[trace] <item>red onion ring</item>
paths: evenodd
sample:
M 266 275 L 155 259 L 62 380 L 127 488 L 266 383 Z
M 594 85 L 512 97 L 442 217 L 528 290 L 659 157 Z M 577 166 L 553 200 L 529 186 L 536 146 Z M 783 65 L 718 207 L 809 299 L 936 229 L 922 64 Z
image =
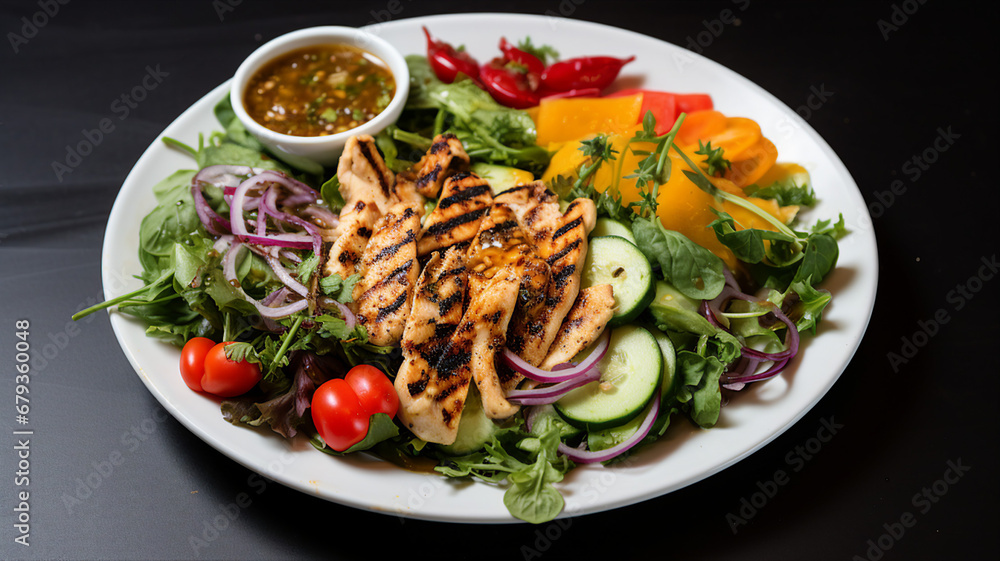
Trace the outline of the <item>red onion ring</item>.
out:
M 587 371 L 568 380 L 549 386 L 525 390 L 511 390 L 505 398 L 512 403 L 530 406 L 550 404 L 557 401 L 568 392 L 574 389 L 600 379 L 602 373 L 596 368 L 592 367 Z
M 610 331 L 606 329 L 598 340 L 597 345 L 592 353 L 578 365 L 558 370 L 558 374 L 554 374 L 556 367 L 551 371 L 543 370 L 528 363 L 519 357 L 509 349 L 505 348 L 503 354 L 504 361 L 516 371 L 528 378 L 536 381 L 553 383 L 564 382 L 585 374 L 598 362 L 603 358 L 607 351 L 610 338 Z
M 558 449 L 560 453 L 577 463 L 594 463 L 607 461 L 631 449 L 644 439 L 649 433 L 659 413 L 660 407 L 660 394 L 658 390 L 652 399 L 649 411 L 636 433 L 621 443 L 611 448 L 595 452 L 576 449 L 560 442 Z
M 272 308 L 249 296 L 239 285 L 236 273 L 236 263 L 238 254 L 243 245 L 237 240 L 235 240 L 226 254 L 223 260 L 223 271 L 226 279 L 246 300 L 254 305 L 262 317 L 273 319 L 283 318 L 302 310 L 308 308 L 308 300 L 304 299 L 276 308 Z

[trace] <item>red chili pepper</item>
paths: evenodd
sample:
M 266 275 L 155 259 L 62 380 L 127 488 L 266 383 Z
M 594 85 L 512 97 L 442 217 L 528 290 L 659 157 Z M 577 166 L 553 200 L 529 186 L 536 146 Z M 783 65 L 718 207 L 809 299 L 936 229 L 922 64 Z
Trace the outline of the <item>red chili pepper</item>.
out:
M 522 109 L 538 105 L 539 101 L 539 96 L 533 89 L 529 83 L 528 76 L 519 72 L 507 68 L 503 59 L 497 58 L 481 66 L 479 76 L 485 88 L 497 102 L 505 106 L 517 109 Z
M 634 56 L 625 59 L 603 56 L 597 57 L 584 57 L 571 59 L 554 63 L 545 69 L 541 76 L 542 86 L 554 91 L 566 91 L 574 89 L 593 88 L 603 89 L 613 82 L 624 65 L 634 60 Z
M 479 64 L 467 53 L 456 49 L 448 43 L 433 38 L 427 28 L 423 27 L 428 42 L 428 60 L 437 77 L 442 81 L 448 83 L 453 83 L 458 73 L 464 74 L 475 80 L 479 75 Z
M 500 43 L 500 48 L 504 55 L 505 62 L 513 62 L 523 66 L 529 74 L 540 76 L 545 69 L 545 65 L 537 56 L 522 50 L 511 44 L 502 36 Z

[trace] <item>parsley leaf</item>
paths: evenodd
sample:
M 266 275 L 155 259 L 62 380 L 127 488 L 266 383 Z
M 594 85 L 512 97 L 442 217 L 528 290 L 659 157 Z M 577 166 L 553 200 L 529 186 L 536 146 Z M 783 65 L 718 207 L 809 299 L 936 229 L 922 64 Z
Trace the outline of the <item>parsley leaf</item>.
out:
M 707 166 L 707 171 L 709 175 L 714 175 L 717 173 L 722 173 L 731 168 L 731 162 L 723 157 L 724 150 L 720 147 L 712 149 L 711 141 L 704 145 L 699 138 L 699 149 L 695 151 L 695 154 L 706 156 L 704 162 Z
M 530 36 L 526 36 L 524 40 L 519 42 L 517 46 L 520 50 L 533 55 L 537 57 L 543 64 L 547 65 L 551 62 L 555 62 L 559 57 L 559 53 L 552 46 L 546 45 L 534 45 L 531 40 Z
M 353 292 L 355 285 L 361 280 L 361 274 L 350 275 L 347 279 L 343 279 L 340 274 L 336 273 L 335 274 L 321 278 L 319 282 L 319 288 L 325 294 L 333 298 L 339 302 L 345 304 L 353 300 Z

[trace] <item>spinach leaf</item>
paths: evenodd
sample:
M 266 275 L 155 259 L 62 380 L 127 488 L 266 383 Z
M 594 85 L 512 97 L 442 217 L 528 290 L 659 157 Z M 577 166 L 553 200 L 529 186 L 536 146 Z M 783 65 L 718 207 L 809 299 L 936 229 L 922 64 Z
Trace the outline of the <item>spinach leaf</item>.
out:
M 332 210 L 336 211 L 343 208 L 346 203 L 340 191 L 340 181 L 335 173 L 329 180 L 322 184 L 320 191 L 322 200 L 328 204 Z
M 836 240 L 828 234 L 810 235 L 804 249 L 801 263 L 791 282 L 793 283 L 811 278 L 814 283 L 819 284 L 835 266 L 839 256 L 839 249 Z
M 741 230 L 735 230 L 735 220 L 728 213 L 714 209 L 711 210 L 719 217 L 708 225 L 713 229 L 718 240 L 724 245 L 729 248 L 738 259 L 747 263 L 759 263 L 767 254 L 765 240 L 776 240 L 788 242 L 792 242 L 796 239 L 782 233 L 766 230 L 749 228 Z
M 721 292 L 725 282 L 722 260 L 703 247 L 693 242 L 679 232 L 668 230 L 663 226 L 658 217 L 647 218 L 636 217 L 632 224 L 632 230 L 636 240 L 636 244 L 651 263 L 659 264 L 662 276 L 685 295 L 693 299 L 711 300 Z
M 677 402 L 685 404 L 684 408 L 691 417 L 694 422 L 703 428 L 710 428 L 717 423 L 721 409 L 721 392 L 719 381 L 724 369 L 724 364 L 714 357 L 704 357 L 690 351 L 682 351 L 677 354 L 677 375 L 681 376 L 681 386 L 677 394 Z

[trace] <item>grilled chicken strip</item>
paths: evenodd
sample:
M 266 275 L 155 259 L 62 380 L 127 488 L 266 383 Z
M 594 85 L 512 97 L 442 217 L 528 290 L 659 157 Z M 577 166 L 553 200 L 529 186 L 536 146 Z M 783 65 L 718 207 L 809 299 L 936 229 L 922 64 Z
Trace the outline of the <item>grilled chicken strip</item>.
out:
M 467 169 L 470 160 L 461 142 L 455 135 L 448 133 L 436 136 L 430 149 L 417 165 L 419 169 L 416 185 L 416 191 L 427 198 L 437 198 L 447 175 L 453 171 L 461 171 Z
M 515 272 L 521 280 L 522 291 L 517 302 L 517 307 L 523 307 L 544 294 L 544 290 L 549 278 L 549 266 L 536 252 L 526 233 L 521 228 L 513 211 L 505 205 L 495 203 L 480 223 L 479 231 L 469 246 L 470 268 L 468 301 L 475 299 L 485 288 L 489 281 L 508 264 L 515 264 Z
M 447 444 L 454 442 L 461 411 L 464 405 L 470 379 L 447 372 L 439 373 L 436 366 L 464 313 L 463 305 L 467 286 L 466 256 L 464 248 L 451 247 L 443 253 L 437 252 L 431 256 L 419 278 L 402 339 L 403 362 L 394 383 L 400 403 L 398 417 L 416 436 L 426 441 Z
M 550 277 L 544 298 L 536 302 L 516 317 L 508 337 L 508 347 L 530 364 L 537 365 L 543 361 L 565 318 L 577 297 L 580 285 L 580 276 L 588 247 L 587 236 L 596 223 L 596 207 L 590 199 L 577 199 L 569 205 L 564 213 L 559 213 L 557 198 L 538 183 L 514 188 L 497 196 L 502 201 L 511 200 L 510 204 L 534 240 L 538 252 L 550 266 Z
M 358 321 L 367 328 L 371 342 L 378 345 L 393 345 L 401 339 L 411 304 L 414 289 L 420 272 L 417 257 L 416 234 L 419 228 L 419 218 L 414 207 L 405 203 L 399 203 L 391 208 L 375 225 L 374 232 L 364 252 L 359 272 L 362 276 L 353 293 Z
M 580 290 L 579 295 L 562 324 L 549 350 L 549 354 L 539 366 L 544 370 L 550 370 L 557 365 L 567 362 L 594 342 L 603 332 L 608 322 L 613 316 L 615 304 L 612 285 L 602 284 Z
M 385 214 L 396 201 L 393 197 L 395 180 L 393 172 L 389 170 L 378 150 L 373 137 L 369 135 L 356 135 L 348 139 L 338 164 L 337 175 L 340 182 L 340 191 L 345 201 L 345 209 L 360 201 L 375 204 L 380 214 Z
M 471 300 L 463 317 L 436 366 L 439 376 L 455 376 L 462 380 L 474 379 L 481 396 L 484 410 L 488 418 L 499 419 L 510 417 L 520 408 L 506 400 L 504 390 L 495 365 L 498 353 L 502 352 L 505 345 L 505 335 L 520 290 L 521 280 L 516 271 L 516 264 L 512 263 L 507 265 L 489 280 L 478 296 Z M 444 419 L 450 430 L 457 431 L 457 424 L 468 388 L 467 383 L 456 382 L 456 388 L 461 384 L 461 391 L 456 389 L 455 395 L 461 394 L 462 404 L 446 414 Z M 450 428 L 453 420 L 455 429 Z
M 366 247 L 372 235 L 374 226 L 380 215 L 376 206 L 372 203 L 359 200 L 350 206 L 344 208 L 341 214 L 340 222 L 336 230 L 338 235 L 330 250 L 329 255 L 324 267 L 324 276 L 338 274 L 345 279 L 356 273 Z
M 460 172 L 450 176 L 446 180 L 437 206 L 424 222 L 423 228 L 418 239 L 418 253 L 421 257 L 441 248 L 472 239 L 478 231 L 482 217 L 492 204 L 492 191 L 487 181 L 472 173 Z

